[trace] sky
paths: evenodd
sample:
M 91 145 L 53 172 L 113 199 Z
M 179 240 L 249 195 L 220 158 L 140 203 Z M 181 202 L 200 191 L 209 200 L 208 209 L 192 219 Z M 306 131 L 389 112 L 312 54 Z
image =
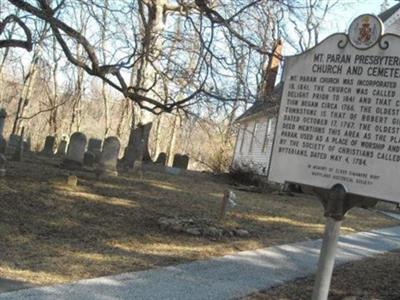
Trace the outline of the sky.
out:
M 329 35 L 339 32 L 347 32 L 350 25 L 353 20 L 360 15 L 367 13 L 377 15 L 382 12 L 382 5 L 386 0 L 337 0 L 338 4 L 331 9 L 330 9 L 321 26 L 319 34 L 319 42 L 323 41 Z M 292 48 L 287 42 L 284 48 L 284 55 L 291 56 L 289 55 L 299 54 L 298 50 Z M 387 0 L 388 8 L 389 8 L 396 4 L 399 0 Z M 293 30 L 292 40 L 297 42 L 298 37 Z M 290 23 L 286 23 L 290 25 Z M 326 1 L 328 0 L 321 0 Z
M 341 5 L 334 9 L 329 15 L 326 21 L 327 25 L 328 25 L 322 33 L 323 36 L 327 36 L 336 32 L 345 32 L 348 28 L 353 20 L 358 16 L 362 14 L 369 13 L 377 15 L 381 12 L 381 6 L 384 1 L 385 0 L 337 0 Z M 399 1 L 393 0 L 388 0 L 389 7 L 391 7 Z

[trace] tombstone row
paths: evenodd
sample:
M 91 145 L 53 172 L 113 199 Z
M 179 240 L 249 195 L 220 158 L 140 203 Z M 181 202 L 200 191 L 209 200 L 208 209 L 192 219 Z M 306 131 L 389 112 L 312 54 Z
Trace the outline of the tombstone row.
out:
M 186 169 L 184 170 L 188 169 L 189 161 L 189 157 L 188 155 L 176 154 L 175 153 L 172 166 L 173 168 Z M 166 166 L 167 162 L 167 156 L 165 152 L 161 152 L 158 156 L 155 162 L 155 164 L 159 165 Z
M 92 142 L 89 141 L 88 150 L 86 153 L 87 140 L 85 134 L 78 132 L 76 132 L 71 136 L 66 155 L 62 163 L 62 167 L 70 169 L 80 168 L 84 165 L 91 166 L 98 162 L 99 169 L 105 172 L 116 172 L 117 168 L 118 157 L 120 150 L 120 143 L 118 137 L 109 137 L 104 140 L 104 144 L 101 146 L 102 140 L 92 139 Z
M 65 138 L 59 143 L 56 153 L 59 156 L 65 156 L 62 165 L 68 167 L 79 167 L 83 165 L 93 166 L 95 162 L 106 169 L 116 170 L 120 145 L 118 138 L 114 137 L 107 138 L 102 146 L 102 140 L 93 138 L 89 139 L 88 146 L 86 137 L 83 133 L 77 132 L 71 136 L 69 146 Z M 139 123 L 138 127 L 132 130 L 127 148 L 121 161 L 128 168 L 133 168 L 136 161 L 152 162 L 148 149 L 148 144 L 152 123 L 148 123 L 143 125 Z M 4 109 L 0 109 L 0 153 L 4 153 L 8 155 L 13 155 L 14 160 L 20 160 L 24 150 L 30 149 L 30 141 L 24 142 L 23 135 L 10 135 L 8 143 L 3 136 L 5 121 L 7 114 Z M 54 136 L 47 136 L 45 140 L 44 146 L 40 154 L 51 158 L 54 154 L 56 139 Z M 187 169 L 189 162 L 189 158 L 187 155 L 175 154 L 173 161 L 173 168 Z M 155 163 L 159 165 L 167 165 L 167 154 L 163 152 L 159 154 Z

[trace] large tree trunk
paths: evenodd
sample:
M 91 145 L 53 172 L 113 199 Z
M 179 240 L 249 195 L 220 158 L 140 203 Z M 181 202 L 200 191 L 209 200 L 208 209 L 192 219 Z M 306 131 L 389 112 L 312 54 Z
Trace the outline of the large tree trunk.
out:
M 69 127 L 69 135 L 71 136 L 74 131 L 80 131 L 82 114 L 81 107 L 82 105 L 81 101 L 84 94 L 84 86 L 85 72 L 83 68 L 78 68 L 76 78 L 74 95 L 74 99 L 72 105 L 72 113 L 70 122 Z M 87 21 L 86 17 L 84 13 L 84 6 L 81 4 L 82 13 L 80 15 L 80 20 L 82 28 L 81 29 L 82 34 L 85 35 L 87 30 Z M 77 44 L 76 48 L 76 52 L 78 55 L 78 59 L 82 59 L 84 56 L 84 50 L 81 44 Z
M 140 90 L 140 95 L 154 97 L 149 89 L 156 85 L 156 72 L 154 68 L 159 64 L 159 57 L 162 51 L 162 45 L 163 39 L 161 38 L 165 27 L 166 15 L 164 9 L 167 2 L 166 0 L 155 0 L 147 1 L 139 0 L 139 11 L 142 17 L 143 23 L 141 24 L 142 30 L 142 40 L 144 59 L 142 59 L 136 74 L 136 85 Z M 143 123 L 143 124 L 154 121 L 154 115 L 143 109 L 140 112 L 140 118 L 139 122 Z

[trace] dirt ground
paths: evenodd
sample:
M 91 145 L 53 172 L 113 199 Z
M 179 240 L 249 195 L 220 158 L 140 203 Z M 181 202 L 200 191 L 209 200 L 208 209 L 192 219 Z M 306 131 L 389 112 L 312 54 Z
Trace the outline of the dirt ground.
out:
M 336 268 L 333 274 L 329 300 L 373 300 L 377 299 L 382 300 L 400 300 L 400 251 L 396 251 L 370 258 L 360 261 L 346 264 Z M 311 276 L 304 279 L 300 279 L 265 291 L 260 292 L 245 298 L 242 300 L 307 300 L 311 298 L 315 276 Z
M 227 237 L 218 240 L 161 230 L 157 223 L 158 218 L 173 216 L 214 219 L 217 215 L 224 190 L 231 187 L 226 180 L 212 176 L 177 176 L 155 173 L 146 173 L 143 179 L 127 175 L 97 180 L 95 174 L 88 172 L 72 172 L 57 167 L 60 161 L 41 158 L 33 158 L 21 163 L 9 162 L 7 176 L 0 180 L 0 277 L 35 284 L 51 284 L 151 268 L 219 256 L 239 251 L 259 248 L 321 237 L 324 225 L 322 205 L 312 196 L 282 196 L 275 193 L 265 194 L 236 191 L 238 204 L 223 224 L 227 228 L 241 228 L 251 232 L 247 238 Z M 346 234 L 383 227 L 394 226 L 397 222 L 363 209 L 353 209 L 345 220 L 342 233 Z M 78 187 L 67 186 L 66 181 L 69 174 L 78 175 Z

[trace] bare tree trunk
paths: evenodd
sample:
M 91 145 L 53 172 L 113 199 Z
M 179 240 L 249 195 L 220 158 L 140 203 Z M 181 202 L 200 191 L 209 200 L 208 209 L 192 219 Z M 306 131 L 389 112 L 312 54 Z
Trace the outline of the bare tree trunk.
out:
M 175 152 L 175 147 L 177 134 L 178 130 L 179 119 L 179 115 L 177 112 L 174 118 L 173 125 L 171 130 L 171 134 L 168 147 L 167 156 L 167 165 L 173 166 L 172 165 Z
M 81 106 L 81 102 L 84 92 L 84 85 L 85 71 L 81 68 L 77 69 L 77 74 L 75 90 L 75 98 L 72 105 L 72 113 L 70 122 L 69 127 L 69 135 L 73 134 L 74 126 L 76 131 L 80 131 L 81 121 L 81 113 L 82 115 Z M 81 9 L 80 20 L 82 28 L 81 29 L 82 34 L 85 35 L 86 33 L 88 20 L 84 14 L 84 7 L 81 3 Z M 77 44 L 76 48 L 76 52 L 78 55 L 77 59 L 81 59 L 83 56 L 84 50 L 81 44 Z
M 59 88 L 58 84 L 57 73 L 58 73 L 59 61 L 61 57 L 57 57 L 57 50 L 56 45 L 57 47 L 55 36 L 53 39 L 53 61 L 54 65 L 52 75 L 53 83 L 52 92 L 52 96 L 49 96 L 50 106 L 50 107 L 54 108 L 50 111 L 49 122 L 49 135 L 57 136 L 58 126 L 57 120 L 58 112 L 57 103 L 58 105 L 58 88 Z
M 156 126 L 154 134 L 155 139 L 154 142 L 155 145 L 154 150 L 153 157 L 156 158 L 160 152 L 160 145 L 161 141 L 160 136 L 161 126 L 163 119 L 163 115 L 160 115 L 157 119 Z
M 77 76 L 75 92 L 75 98 L 73 102 L 72 109 L 72 114 L 69 129 L 69 135 L 73 134 L 74 126 L 76 131 L 80 131 L 81 117 L 81 102 L 84 91 L 84 71 L 80 68 L 77 73 Z
M 22 121 L 26 109 L 29 104 L 32 91 L 35 84 L 38 71 L 38 63 L 42 53 L 40 46 L 40 43 L 35 49 L 34 53 L 29 70 L 27 74 L 24 79 L 23 86 L 20 97 L 18 101 L 17 111 L 15 117 L 12 132 L 12 134 L 18 134 L 23 126 Z
M 106 31 L 108 20 L 107 21 L 108 15 L 109 2 L 108 0 L 104 0 L 104 6 L 102 18 L 103 24 L 103 26 L 101 34 L 101 41 L 102 53 L 103 63 L 106 63 L 107 58 L 106 49 Z M 105 81 L 102 81 L 102 85 L 101 92 L 103 100 L 104 112 L 104 138 L 106 138 L 108 134 L 110 128 L 109 119 L 109 113 L 108 100 Z
M 138 0 L 139 6 L 139 13 L 141 14 L 144 24 L 141 24 L 142 28 L 142 41 L 144 57 L 139 66 L 136 78 L 136 86 L 140 88 L 143 96 L 152 93 L 148 90 L 156 84 L 156 73 L 154 68 L 159 62 L 159 57 L 162 51 L 162 40 L 161 36 L 164 30 L 166 18 L 166 14 L 164 9 L 167 2 L 166 0 L 154 0 L 148 1 Z M 154 115 L 142 109 L 140 112 L 140 118 L 139 122 L 146 123 L 153 121 Z M 144 10 L 143 4 L 146 4 L 147 11 Z

